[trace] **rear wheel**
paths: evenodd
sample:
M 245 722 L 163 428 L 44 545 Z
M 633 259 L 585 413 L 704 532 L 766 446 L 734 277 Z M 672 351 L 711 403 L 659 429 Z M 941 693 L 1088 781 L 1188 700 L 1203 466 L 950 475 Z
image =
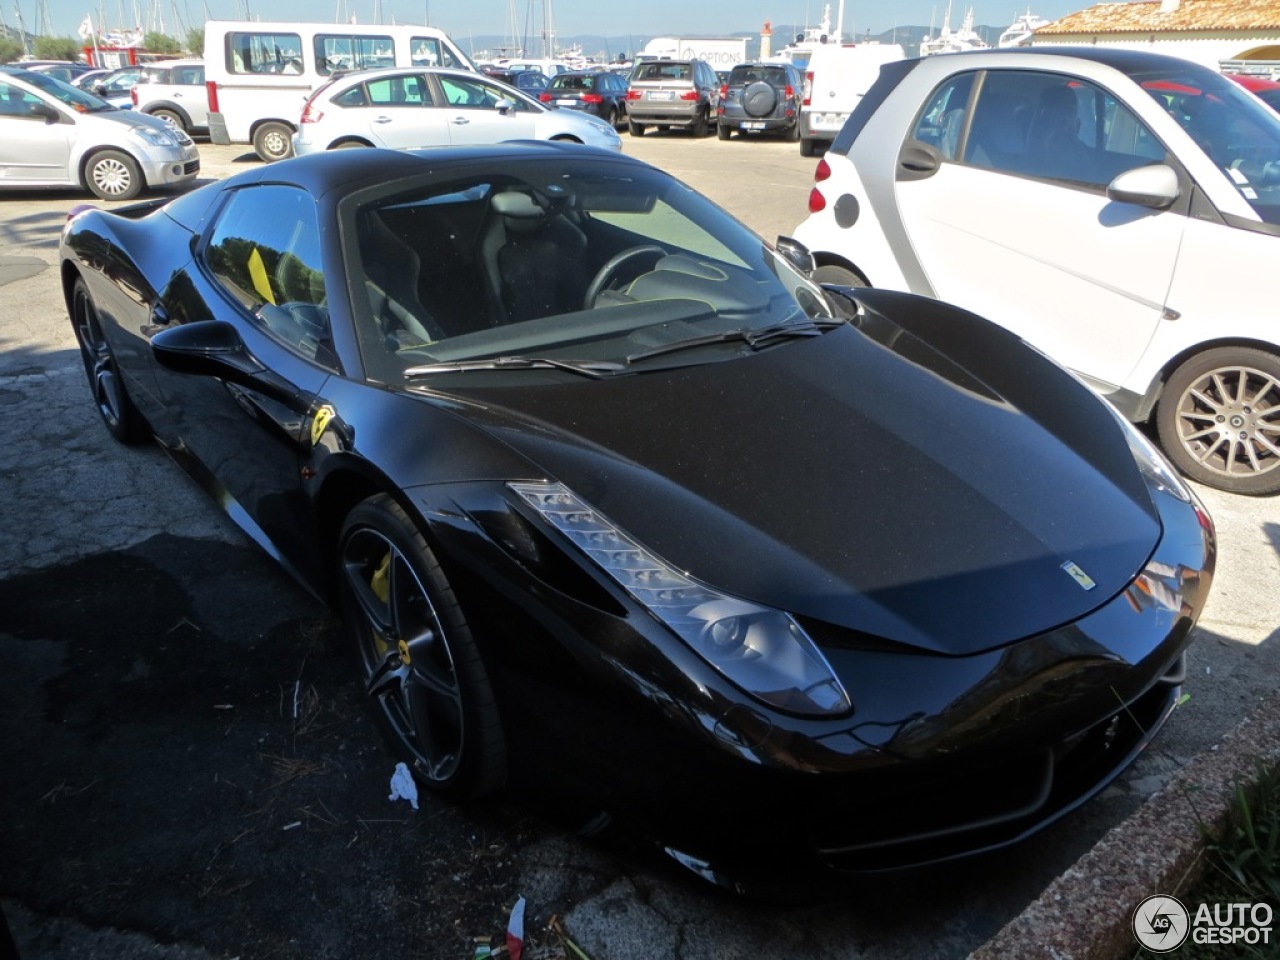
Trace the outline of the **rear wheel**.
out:
M 162 120 L 171 126 L 179 130 L 186 132 L 187 128 L 181 115 L 175 111 L 168 109 L 158 109 L 151 111 L 150 115 Z
M 137 163 L 129 154 L 116 150 L 102 150 L 92 155 L 85 167 L 85 178 L 87 186 L 94 195 L 105 200 L 129 200 L 135 198 L 141 191 L 144 183 L 141 171 Z
M 816 141 L 809 138 L 799 138 L 799 148 L 801 156 L 806 157 L 813 157 L 816 152 Z
M 272 121 L 263 124 L 254 131 L 253 144 L 256 152 L 263 161 L 270 163 L 285 159 L 293 155 L 292 140 L 293 131 L 286 123 Z
M 707 136 L 709 132 L 709 126 L 708 113 L 702 110 L 698 115 L 691 127 L 691 131 L 693 136 L 701 138 Z
M 643 136 L 645 132 L 645 128 L 643 125 L 629 119 L 627 120 L 628 134 L 633 137 L 639 137 Z
M 494 695 L 484 665 L 450 585 L 428 544 L 402 508 L 388 496 L 377 495 L 355 507 L 344 523 L 338 553 L 344 627 L 356 651 L 364 685 L 376 717 L 393 747 L 409 764 L 417 778 L 435 792 L 457 799 L 492 793 L 504 783 L 506 767 L 504 741 Z
M 725 124 L 717 124 L 717 135 L 718 139 L 723 141 L 728 140 L 731 138 L 732 131 L 729 125 Z
M 149 433 L 145 420 L 137 410 L 129 396 L 111 347 L 103 332 L 100 317 L 83 278 L 77 278 L 72 293 L 71 321 L 95 404 L 103 423 L 114 438 L 123 444 L 134 444 L 144 441 Z
M 814 282 L 853 287 L 864 287 L 867 285 L 862 278 L 855 273 L 843 267 L 832 265 L 824 265 L 815 269 L 811 277 Z
M 1189 359 L 1172 374 L 1165 386 L 1157 410 L 1156 425 L 1163 449 L 1175 466 L 1188 477 L 1212 487 L 1237 494 L 1266 495 L 1280 492 L 1280 357 L 1255 348 L 1225 347 L 1208 350 Z

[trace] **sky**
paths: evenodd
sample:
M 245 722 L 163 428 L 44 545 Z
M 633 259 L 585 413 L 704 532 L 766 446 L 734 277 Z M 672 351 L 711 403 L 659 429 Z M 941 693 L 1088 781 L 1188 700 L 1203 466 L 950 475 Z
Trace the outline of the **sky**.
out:
M 94 0 L 0 0 L 0 14 L 7 25 L 17 27 L 19 10 L 26 29 L 36 33 L 46 15 L 55 35 L 74 37 L 86 16 L 91 14 L 96 28 L 104 17 L 108 28 L 131 27 L 137 22 L 151 30 L 163 19 L 164 33 L 181 38 L 187 28 L 201 26 L 206 19 L 259 19 L 345 20 L 354 15 L 359 22 L 429 23 L 446 31 L 466 49 L 469 35 L 509 35 L 513 18 L 516 22 L 516 34 L 539 34 L 545 4 L 551 6 L 555 35 L 565 38 L 581 34 L 601 34 L 612 37 L 671 35 L 716 35 L 759 30 L 766 19 L 775 24 L 817 25 L 822 16 L 823 0 L 720 0 L 714 3 L 689 4 L 686 0 L 644 0 L 616 3 L 597 0 Z M 902 25 L 942 26 L 947 6 L 946 0 L 846 0 L 844 7 L 844 35 L 875 34 Z M 951 27 L 958 28 L 968 6 L 974 8 L 975 24 L 1004 27 L 1029 7 L 1014 0 L 986 0 L 969 4 L 952 4 Z M 1092 5 L 1097 0 L 1081 0 L 1077 3 L 1054 0 L 1030 4 L 1031 12 L 1051 20 Z M 831 18 L 834 25 L 839 11 L 838 0 L 831 0 Z

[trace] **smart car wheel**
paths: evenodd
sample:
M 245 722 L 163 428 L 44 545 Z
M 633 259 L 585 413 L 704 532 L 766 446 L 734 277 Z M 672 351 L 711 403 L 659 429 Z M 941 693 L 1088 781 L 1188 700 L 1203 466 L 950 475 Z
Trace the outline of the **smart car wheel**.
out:
M 344 627 L 353 643 L 374 714 L 392 744 L 422 782 L 443 795 L 459 798 L 483 795 L 501 787 L 505 777 L 505 749 L 498 712 L 485 667 L 452 590 L 425 539 L 400 506 L 383 494 L 359 504 L 346 519 L 340 539 L 339 560 Z
M 1188 477 L 1213 487 L 1238 494 L 1265 495 L 1280 492 L 1280 357 L 1261 350 L 1239 347 L 1225 347 L 1205 351 L 1182 364 L 1167 381 L 1157 412 L 1157 428 L 1162 445 L 1171 461 Z
M 129 444 L 140 442 L 147 438 L 149 432 L 144 419 L 134 406 L 119 372 L 114 354 L 102 331 L 99 314 L 83 279 L 77 279 L 73 288 L 71 316 L 73 328 L 97 409 L 109 432 L 119 442 Z
M 285 124 L 278 122 L 269 122 L 258 127 L 253 136 L 253 144 L 256 152 L 263 161 L 268 163 L 289 158 L 293 153 L 291 136 L 293 131 Z
M 92 155 L 85 168 L 87 186 L 98 198 L 106 200 L 129 200 L 135 198 L 141 191 L 143 184 L 142 174 L 136 161 L 129 154 L 116 150 L 104 150 Z

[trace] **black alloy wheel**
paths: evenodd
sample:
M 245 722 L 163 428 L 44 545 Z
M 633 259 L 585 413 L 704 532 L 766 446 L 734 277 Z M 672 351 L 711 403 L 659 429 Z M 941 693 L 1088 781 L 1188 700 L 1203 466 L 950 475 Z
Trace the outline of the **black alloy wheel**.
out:
M 1165 386 L 1157 411 L 1156 423 L 1161 443 L 1170 460 L 1185 475 L 1208 486 L 1237 494 L 1266 495 L 1280 492 L 1280 356 L 1254 348 L 1224 347 L 1208 350 L 1189 359 L 1172 374 Z
M 147 439 L 149 432 L 146 422 L 133 404 L 122 378 L 113 351 L 102 330 L 101 319 L 83 278 L 77 278 L 73 287 L 71 317 L 73 330 L 80 349 L 82 360 L 97 409 L 107 429 L 116 440 L 125 444 L 139 443 Z
M 354 508 L 343 525 L 338 556 L 345 630 L 354 645 L 364 686 L 379 724 L 397 753 L 406 761 L 418 779 L 435 792 L 453 798 L 479 797 L 499 789 L 505 780 L 505 745 L 495 700 L 484 664 L 451 588 L 430 547 L 402 508 L 388 496 L 378 494 Z

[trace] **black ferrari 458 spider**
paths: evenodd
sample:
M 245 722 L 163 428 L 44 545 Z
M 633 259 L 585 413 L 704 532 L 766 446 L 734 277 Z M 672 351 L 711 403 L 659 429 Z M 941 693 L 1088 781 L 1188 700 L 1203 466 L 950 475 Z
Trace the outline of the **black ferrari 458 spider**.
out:
M 1150 443 L 1072 376 L 1006 331 L 955 307 L 905 294 L 815 285 L 797 243 L 768 244 L 676 178 L 628 157 L 553 142 L 431 152 L 342 151 L 256 168 L 169 200 L 74 214 L 62 235 L 60 280 L 98 410 L 118 440 L 157 439 L 266 550 L 341 612 L 376 717 L 426 787 L 462 799 L 522 783 L 553 756 L 558 786 L 709 879 L 733 884 L 767 861 L 826 877 L 937 861 L 1006 845 L 1050 824 L 1107 785 L 1153 737 L 1177 699 L 1189 633 L 1207 598 L 1215 554 L 1211 519 Z

